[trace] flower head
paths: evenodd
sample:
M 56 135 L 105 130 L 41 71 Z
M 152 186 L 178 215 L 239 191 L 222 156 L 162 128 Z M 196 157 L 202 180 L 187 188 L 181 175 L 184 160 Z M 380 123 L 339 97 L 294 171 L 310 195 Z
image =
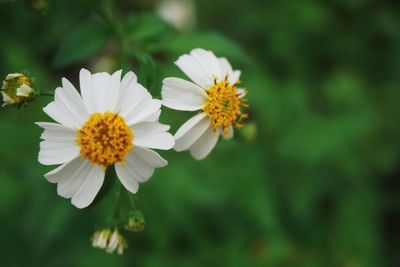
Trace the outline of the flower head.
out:
M 163 105 L 173 109 L 187 111 L 201 111 L 182 125 L 175 134 L 175 144 L 174 149 L 177 151 L 190 150 L 193 157 L 199 160 L 205 158 L 215 146 L 220 135 L 224 138 L 228 139 L 233 137 L 233 127 L 242 127 L 241 120 L 247 118 L 247 114 L 242 112 L 242 108 L 248 106 L 244 97 L 246 92 L 243 88 L 239 88 L 239 83 L 240 71 L 233 70 L 226 58 L 217 58 L 212 52 L 201 49 L 194 49 L 189 54 L 182 55 L 175 63 L 193 82 L 188 81 L 178 78 L 167 78 L 163 80 L 162 97 L 162 101 Z
M 113 232 L 109 229 L 103 229 L 99 231 L 96 231 L 92 237 L 92 246 L 96 248 L 104 249 L 107 253 L 112 253 L 116 250 L 119 255 L 123 254 L 124 251 L 127 247 L 127 243 L 124 237 L 120 234 L 118 230 L 116 228 Z
M 131 211 L 128 216 L 128 220 L 125 226 L 125 230 L 135 232 L 140 232 L 144 230 L 145 224 L 145 220 L 142 212 L 138 210 L 133 210 L 135 211 Z
M 73 85 L 66 79 L 62 78 L 62 87 L 57 88 L 55 92 L 55 100 L 44 108 L 45 113 L 58 123 L 51 123 L 42 122 L 36 123 L 45 130 L 40 137 L 44 140 L 40 143 L 39 162 L 45 165 L 61 164 L 59 167 L 44 175 L 49 182 L 57 183 L 57 193 L 64 198 L 71 198 L 73 204 L 79 208 L 84 208 L 92 202 L 103 184 L 106 169 L 114 164 L 118 178 L 127 190 L 133 193 L 137 192 L 139 183 L 147 181 L 152 175 L 155 169 L 166 165 L 167 161 L 151 149 L 169 149 L 173 147 L 174 141 L 172 135 L 168 133 L 169 126 L 158 123 L 160 113 L 161 101 L 152 98 L 146 89 L 137 82 L 137 78 L 133 72 L 126 73 L 121 82 L 121 70 L 113 74 L 101 73 L 92 74 L 83 68 L 80 73 L 80 95 Z
M 12 74 L 8 74 L 3 82 L 1 93 L 3 98 L 3 102 L 2 106 L 12 105 L 16 105 L 18 106 L 32 100 L 37 96 L 37 92 L 33 88 L 31 79 L 27 76 L 21 73 L 14 73 Z

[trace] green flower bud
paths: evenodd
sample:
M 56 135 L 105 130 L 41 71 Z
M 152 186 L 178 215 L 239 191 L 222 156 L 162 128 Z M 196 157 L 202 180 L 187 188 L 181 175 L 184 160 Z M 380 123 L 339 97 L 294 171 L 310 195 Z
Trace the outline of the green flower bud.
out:
M 11 74 L 8 74 L 3 82 L 3 87 L 2 85 L 1 93 L 3 98 L 3 102 L 2 106 L 13 105 L 18 107 L 23 104 L 32 101 L 38 94 L 33 88 L 31 79 L 25 75 L 21 73 L 15 73 Z
M 145 220 L 142 212 L 138 210 L 134 210 L 129 213 L 128 218 L 127 224 L 125 226 L 125 230 L 135 232 L 140 232 L 144 230 L 145 226 Z

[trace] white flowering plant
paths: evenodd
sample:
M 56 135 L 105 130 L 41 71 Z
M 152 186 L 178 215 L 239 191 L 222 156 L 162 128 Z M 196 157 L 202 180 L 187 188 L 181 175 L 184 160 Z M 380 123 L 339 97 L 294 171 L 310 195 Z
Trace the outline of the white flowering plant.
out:
M 46 102 L 42 110 L 49 118 L 34 123 L 41 128 L 38 157 L 39 164 L 53 167 L 44 174 L 46 181 L 56 184 L 57 195 L 70 201 L 75 208 L 83 209 L 96 204 L 113 192 L 114 204 L 109 213 L 109 218 L 93 233 L 92 246 L 109 252 L 121 254 L 129 247 L 125 232 L 142 232 L 146 226 L 143 211 L 138 209 L 138 197 L 139 185 L 148 181 L 156 173 L 168 168 L 168 154 L 161 156 L 160 150 L 190 151 L 192 157 L 197 160 L 205 159 L 215 147 L 219 138 L 233 139 L 235 128 L 242 128 L 244 120 L 248 119 L 246 91 L 241 82 L 241 71 L 234 69 L 227 57 L 226 49 L 235 45 L 224 47 L 223 51 L 214 51 L 208 37 L 202 41 L 201 35 L 194 38 L 188 33 L 195 23 L 193 5 L 188 1 L 165 1 L 158 6 L 154 14 L 129 14 L 124 16 L 113 1 L 99 1 L 85 0 L 79 4 L 96 16 L 67 35 L 54 56 L 53 63 L 56 68 L 63 70 L 78 63 L 83 65 L 76 77 L 65 75 L 53 90 L 41 88 L 40 81 L 36 84 L 32 83 L 32 76 L 20 73 L 8 74 L 4 80 L 2 89 L 3 105 L 20 107 L 40 97 Z M 189 111 L 198 113 L 185 122 L 172 135 L 170 127 L 171 122 L 162 117 L 165 108 L 181 111 Z M 162 69 L 174 64 L 185 74 L 187 78 L 167 77 Z M 220 42 L 231 44 L 225 39 L 217 36 L 217 49 Z

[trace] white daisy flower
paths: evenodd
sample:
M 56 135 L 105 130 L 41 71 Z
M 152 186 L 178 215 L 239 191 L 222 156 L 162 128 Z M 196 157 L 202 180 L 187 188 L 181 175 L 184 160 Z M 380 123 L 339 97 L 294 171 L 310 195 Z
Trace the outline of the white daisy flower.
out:
M 62 164 L 44 176 L 49 182 L 57 183 L 57 191 L 60 196 L 71 199 L 72 204 L 79 208 L 87 207 L 94 199 L 103 184 L 106 168 L 114 164 L 117 176 L 126 189 L 133 193 L 137 192 L 139 183 L 147 181 L 152 175 L 155 169 L 167 165 L 167 161 L 151 149 L 171 149 L 174 144 L 173 136 L 168 132 L 169 126 L 158 123 L 160 113 L 161 101 L 152 98 L 148 91 L 138 83 L 136 75 L 132 72 L 126 73 L 121 82 L 121 70 L 111 75 L 107 73 L 97 73 L 92 75 L 88 70 L 82 69 L 80 73 L 80 85 L 81 95 L 67 79 L 62 78 L 62 87 L 57 88 L 55 92 L 55 100 L 49 104 L 42 110 L 58 123 L 37 122 L 44 130 L 41 137 L 44 141 L 40 142 L 39 163 L 46 165 Z
M 182 125 L 175 134 L 175 143 L 174 150 L 179 151 L 190 150 L 192 156 L 196 159 L 200 160 L 204 158 L 209 154 L 216 144 L 220 135 L 225 139 L 229 139 L 233 137 L 233 126 L 241 127 L 240 120 L 247 118 L 247 114 L 242 113 L 241 108 L 248 106 L 244 97 L 246 93 L 243 88 L 238 88 L 240 73 L 238 70 L 233 70 L 226 58 L 217 58 L 212 52 L 201 49 L 194 49 L 188 54 L 182 55 L 175 63 L 193 82 L 188 81 L 178 78 L 167 78 L 163 80 L 162 97 L 162 101 L 163 105 L 176 110 L 189 111 L 201 111 Z

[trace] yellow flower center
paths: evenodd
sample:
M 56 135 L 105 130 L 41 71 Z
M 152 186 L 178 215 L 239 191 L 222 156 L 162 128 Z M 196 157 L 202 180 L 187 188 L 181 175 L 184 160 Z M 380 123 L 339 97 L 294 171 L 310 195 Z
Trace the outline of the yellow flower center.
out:
M 241 113 L 241 107 L 247 107 L 246 99 L 240 98 L 238 93 L 236 84 L 230 84 L 226 79 L 219 82 L 215 81 L 213 86 L 210 87 L 207 92 L 208 97 L 204 106 L 203 111 L 208 115 L 211 120 L 211 124 L 214 130 L 219 127 L 221 127 L 226 135 L 229 131 L 229 126 L 233 125 L 238 128 L 241 127 L 240 121 L 248 117 L 248 115 Z
M 87 121 L 78 132 L 76 142 L 80 147 L 80 151 L 81 157 L 87 158 L 92 162 L 106 167 L 115 163 L 116 162 L 123 162 L 128 153 L 133 147 L 133 135 L 131 130 L 127 125 L 124 119 L 116 113 L 107 112 L 103 113 L 95 113 L 91 115 Z

